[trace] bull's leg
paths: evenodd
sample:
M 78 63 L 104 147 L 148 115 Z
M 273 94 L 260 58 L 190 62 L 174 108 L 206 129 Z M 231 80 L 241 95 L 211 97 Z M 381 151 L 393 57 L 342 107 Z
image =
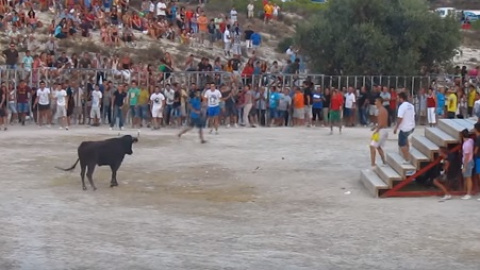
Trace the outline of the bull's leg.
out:
M 93 182 L 93 178 L 92 178 L 95 167 L 95 164 L 89 164 L 88 167 L 87 175 L 89 182 L 95 192 L 96 188 Z
M 80 172 L 82 183 L 82 188 L 83 190 L 87 190 L 87 188 L 85 184 L 84 177 L 85 179 L 86 165 L 82 163 L 81 164 L 81 174 Z
M 118 186 L 117 180 L 116 178 L 118 167 L 117 165 L 112 165 L 110 166 L 112 171 L 111 185 L 110 187 Z

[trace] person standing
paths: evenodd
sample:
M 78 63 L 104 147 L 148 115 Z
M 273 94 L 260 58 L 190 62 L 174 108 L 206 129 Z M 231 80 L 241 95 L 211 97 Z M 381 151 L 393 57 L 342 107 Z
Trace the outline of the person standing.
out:
M 61 130 L 63 129 L 68 130 L 68 127 L 66 119 L 67 113 L 67 105 L 68 107 L 66 96 L 67 98 L 67 93 L 60 84 L 60 89 L 56 91 L 55 95 L 56 103 L 56 118 L 58 123 L 60 127 L 58 128 Z
M 153 129 L 156 130 L 160 129 L 160 124 L 162 123 L 163 115 L 163 110 L 165 103 L 165 99 L 164 95 L 160 92 L 160 87 L 156 85 L 154 92 L 150 97 L 151 109 L 152 119 L 153 125 Z
M 380 97 L 382 98 L 383 102 L 382 106 L 386 109 L 389 116 L 388 119 L 388 127 L 392 126 L 391 125 L 390 114 L 390 106 L 391 94 L 387 88 L 388 87 L 383 87 L 382 92 L 380 92 Z
M 125 92 L 124 87 L 126 86 L 120 85 L 119 85 L 117 90 L 113 93 L 113 102 L 112 100 L 113 117 L 112 121 L 110 124 L 110 130 L 113 130 L 113 128 L 116 122 L 116 121 L 118 117 L 118 126 L 120 130 L 123 130 L 123 126 L 124 122 L 123 113 L 122 109 L 127 95 Z
M 467 200 L 471 199 L 472 189 L 473 184 L 472 182 L 472 178 L 474 166 L 474 148 L 475 144 L 474 141 L 470 136 L 468 129 L 464 129 L 461 133 L 462 141 L 462 154 L 463 152 L 462 160 L 462 172 L 465 183 L 466 195 L 462 196 L 462 200 Z
M 445 93 L 443 86 L 436 91 L 436 98 L 437 106 L 436 113 L 439 118 L 443 118 L 445 114 Z
M 244 88 L 244 105 L 245 103 L 243 110 L 243 121 L 242 125 L 245 126 L 250 125 L 251 127 L 255 127 L 253 121 L 250 121 L 250 111 L 252 110 L 253 104 L 255 98 L 254 96 L 255 94 L 253 90 L 251 90 L 249 85 L 245 85 Z
M 270 122 L 269 126 L 275 126 L 279 124 L 278 117 L 279 119 L 278 112 L 278 107 L 280 98 L 280 94 L 276 91 L 276 87 L 274 86 L 273 85 L 269 98 L 269 106 Z
M 311 126 L 313 115 L 312 107 L 313 103 L 313 87 L 314 87 L 313 83 L 309 81 L 306 81 L 302 84 L 304 84 L 303 95 L 304 93 L 304 101 L 305 107 L 304 105 L 305 116 L 307 127 L 311 127 Z
M 0 89 L 0 124 L 1 128 L 5 131 L 7 130 L 5 118 L 7 116 L 6 109 L 6 102 L 7 96 L 6 92 L 2 86 Z
M 200 96 L 200 91 L 194 91 L 189 101 L 190 113 L 190 126 L 186 128 L 178 134 L 179 139 L 183 134 L 185 134 L 186 133 L 195 127 L 199 128 L 199 137 L 202 144 L 207 142 L 204 140 L 203 133 L 204 122 L 201 116 L 201 112 L 202 102 Z
M 247 6 L 247 18 L 252 19 L 254 16 L 254 5 L 252 1 L 251 0 Z
M 99 126 L 99 120 L 101 117 L 100 107 L 102 98 L 103 95 L 99 89 L 99 85 L 94 85 L 94 90 L 91 95 L 92 95 L 92 105 L 90 113 L 90 118 L 93 119 L 93 126 Z
M 172 117 L 174 101 L 175 101 L 175 90 L 171 88 L 172 87 L 168 84 L 167 84 L 164 91 L 164 95 L 166 99 L 165 114 L 165 122 L 166 126 L 169 126 L 170 125 L 170 121 Z
M 18 87 L 17 88 L 17 108 L 19 120 L 23 126 L 25 123 L 26 116 L 29 112 L 29 106 L 28 102 L 29 94 L 31 93 L 31 89 L 28 86 L 24 80 L 21 80 Z
M 45 86 L 45 82 L 41 80 L 39 89 L 37 89 L 37 95 L 36 99 L 34 103 L 34 107 L 38 105 L 39 114 L 40 113 L 38 121 L 39 126 L 42 126 L 42 121 L 44 121 L 47 123 L 47 127 L 51 127 L 50 116 L 51 111 L 50 110 L 50 89 Z
M 210 122 L 211 128 L 210 133 L 212 133 L 214 128 L 215 130 L 215 134 L 218 135 L 219 118 L 220 112 L 220 100 L 222 96 L 221 92 L 217 89 L 214 83 L 210 83 L 210 89 L 209 89 L 204 93 L 204 97 L 207 101 L 208 109 L 207 108 L 207 113 L 208 121 Z
M 356 103 L 356 98 L 354 93 L 354 89 L 353 87 L 349 87 L 345 97 L 345 115 L 346 119 L 345 124 L 347 126 L 351 126 L 351 127 L 355 126 L 354 121 L 354 115 Z
M 388 132 L 387 128 L 388 124 L 388 112 L 384 105 L 384 100 L 380 97 L 376 99 L 376 104 L 378 111 L 377 125 L 372 128 L 373 131 L 372 140 L 370 144 L 370 150 L 371 164 L 372 168 L 376 167 L 376 152 L 378 151 L 384 166 L 386 163 L 385 157 L 383 149 L 388 138 Z
M 342 130 L 342 126 L 341 111 L 343 106 L 344 100 L 342 93 L 337 89 L 333 87 L 333 92 L 331 98 L 330 105 L 330 109 L 329 113 L 330 117 L 330 135 L 334 134 L 333 133 L 333 129 L 334 125 L 337 125 L 339 129 L 339 133 L 340 135 Z
M 295 91 L 293 97 L 293 126 L 303 126 L 304 124 L 305 110 L 305 100 L 304 95 L 299 87 L 295 86 L 297 87 L 294 87 Z
M 427 110 L 427 120 L 430 127 L 434 127 L 436 124 L 436 97 L 434 94 L 433 89 L 429 88 L 428 90 L 426 102 Z
M 368 125 L 367 120 L 368 106 L 367 93 L 366 88 L 362 86 L 360 90 L 359 95 L 357 98 L 357 104 L 360 124 L 365 127 Z
M 102 106 L 103 110 L 102 111 L 102 122 L 104 122 L 108 121 L 108 124 L 111 125 L 112 121 L 112 107 L 113 93 L 117 90 L 115 90 L 112 82 L 108 81 L 105 89 L 103 93 Z
M 401 153 L 404 159 L 404 164 L 410 164 L 410 160 L 409 145 L 408 137 L 412 134 L 415 128 L 415 109 L 413 105 L 408 101 L 406 92 L 402 92 L 398 94 L 398 98 L 401 104 L 398 109 L 397 118 L 397 123 L 394 130 L 395 135 L 399 129 L 400 131 L 398 137 L 398 145 L 401 151 Z
M 329 126 L 329 115 L 330 109 L 331 97 L 330 88 L 326 87 L 324 92 L 323 99 L 323 110 L 322 110 L 324 122 L 325 122 L 325 126 Z
M 281 122 L 283 126 L 288 126 L 289 124 L 289 119 L 292 101 L 292 99 L 290 96 L 290 92 L 288 88 L 284 88 L 280 99 L 278 109 L 280 119 L 281 117 Z
M 397 110 L 397 101 L 398 97 L 396 89 L 393 87 L 391 87 L 390 90 L 390 107 L 388 111 L 389 113 L 389 127 L 393 124 L 395 123 Z
M 458 103 L 457 101 L 457 97 L 456 93 L 454 93 L 453 89 L 449 88 L 447 91 L 447 118 L 450 119 L 454 119 L 456 115 Z
M 127 95 L 129 107 L 130 117 L 132 121 L 132 128 L 134 128 L 138 125 L 139 119 L 138 99 L 140 94 L 140 90 L 137 86 L 137 83 L 134 79 L 131 83 L 131 86 L 129 90 Z
M 322 112 L 323 108 L 323 96 L 321 92 L 321 87 L 317 87 L 316 91 L 313 93 L 312 100 L 313 98 L 312 111 L 313 116 L 312 119 L 312 124 L 315 128 L 317 122 L 321 125 L 324 119 L 322 118 L 323 114 Z

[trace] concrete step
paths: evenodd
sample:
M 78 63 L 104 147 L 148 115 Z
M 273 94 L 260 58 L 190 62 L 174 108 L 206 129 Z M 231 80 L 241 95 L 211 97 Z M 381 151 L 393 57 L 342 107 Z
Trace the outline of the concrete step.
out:
M 379 178 L 379 176 L 373 171 L 369 169 L 366 169 L 361 171 L 361 181 L 368 191 L 375 197 L 379 197 L 379 191 L 382 190 L 389 189 L 389 186 Z
M 451 144 L 459 142 L 460 141 L 456 139 L 440 129 L 436 127 L 427 127 L 429 128 L 425 128 L 425 137 L 437 145 L 445 147 Z
M 388 166 L 377 166 L 375 169 L 375 173 L 379 176 L 381 180 L 387 184 L 390 188 L 393 187 L 393 182 L 396 181 L 401 181 L 402 179 L 401 177 L 394 169 L 387 165 Z
M 430 161 L 430 158 L 422 153 L 418 150 L 415 148 L 411 147 L 410 149 L 410 153 L 412 158 L 412 164 L 417 168 L 421 167 L 420 166 L 420 163 Z
M 466 129 L 470 131 L 468 132 L 472 132 L 474 127 L 475 122 L 473 120 L 469 119 L 452 119 L 455 121 L 460 125 L 464 127 L 464 129 Z
M 434 153 L 437 153 L 439 150 L 439 146 L 434 143 L 428 139 L 424 136 L 418 135 L 414 135 L 412 138 L 412 146 L 428 157 L 432 161 L 434 157 Z
M 416 167 L 411 164 L 404 164 L 404 158 L 399 155 L 401 154 L 395 153 L 388 153 L 386 158 L 387 160 L 387 164 L 392 168 L 400 175 L 401 179 L 403 179 L 407 177 L 408 176 L 413 175 L 416 171 Z
M 460 141 L 461 137 L 460 134 L 465 128 L 462 124 L 457 121 L 457 119 L 439 119 L 437 126 L 441 130 L 459 141 Z

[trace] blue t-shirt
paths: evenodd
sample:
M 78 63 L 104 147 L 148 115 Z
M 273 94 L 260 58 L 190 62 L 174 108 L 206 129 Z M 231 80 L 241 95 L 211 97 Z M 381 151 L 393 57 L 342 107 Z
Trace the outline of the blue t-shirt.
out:
M 260 45 L 261 41 L 261 37 L 260 34 L 256 33 L 253 33 L 251 36 L 252 45 L 256 45 L 256 46 Z
M 275 92 L 271 94 L 270 93 L 269 103 L 269 107 L 272 109 L 276 109 L 278 106 L 279 101 L 280 97 L 279 93 Z
M 196 97 L 195 97 L 191 99 L 190 100 L 189 102 L 192 108 L 190 115 L 191 118 L 195 118 L 195 119 L 200 117 L 199 113 L 196 112 L 201 110 L 201 103 L 200 98 Z
M 57 36 L 62 33 L 62 28 L 59 24 L 55 29 L 54 34 L 54 36 Z
M 322 109 L 323 107 L 323 101 L 321 100 L 322 96 L 322 94 L 318 93 L 314 93 L 312 98 L 313 100 L 312 108 L 318 109 Z M 320 99 L 319 101 L 315 101 L 315 99 Z
M 437 92 L 436 96 L 437 100 L 437 108 L 444 108 L 445 106 L 445 95 L 440 92 Z

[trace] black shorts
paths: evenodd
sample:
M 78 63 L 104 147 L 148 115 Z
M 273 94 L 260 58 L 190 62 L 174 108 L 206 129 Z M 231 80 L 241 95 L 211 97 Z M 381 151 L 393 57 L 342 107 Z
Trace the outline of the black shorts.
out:
M 46 105 L 38 104 L 38 107 L 39 111 L 45 111 L 50 109 L 50 104 Z
M 6 112 L 4 108 L 0 108 L 0 117 L 6 117 L 6 115 L 7 117 Z
M 227 117 L 233 116 L 237 116 L 237 109 L 235 104 L 227 103 L 225 103 L 225 113 Z
M 454 119 L 455 117 L 455 112 L 447 112 L 447 119 Z

